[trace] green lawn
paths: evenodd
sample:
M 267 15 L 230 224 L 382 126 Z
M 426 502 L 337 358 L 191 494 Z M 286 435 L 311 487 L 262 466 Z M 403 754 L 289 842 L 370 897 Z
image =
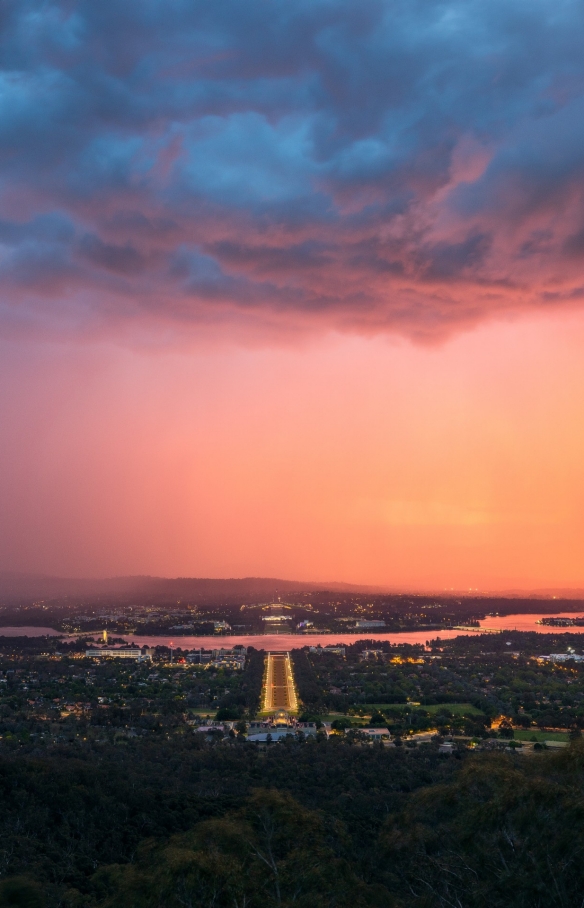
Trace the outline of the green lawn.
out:
M 365 717 L 353 716 L 346 715 L 341 713 L 333 713 L 319 717 L 321 722 L 331 722 L 337 719 L 345 719 L 349 721 L 354 725 L 360 724 L 361 725 L 366 726 L 367 722 Z
M 569 740 L 567 732 L 550 732 L 538 730 L 525 729 L 519 730 L 514 730 L 514 738 L 519 741 L 531 741 L 534 737 L 539 742 L 551 741 L 566 742 Z
M 483 711 L 468 703 L 455 703 L 451 704 L 439 704 L 422 707 L 432 714 L 438 714 L 445 709 L 450 710 L 455 715 L 464 715 L 468 716 L 475 715 L 484 715 Z
M 383 711 L 389 708 L 402 710 L 411 709 L 422 709 L 427 711 L 431 715 L 438 715 L 443 709 L 447 709 L 454 715 L 472 716 L 473 715 L 484 715 L 481 711 L 472 705 L 467 703 L 461 703 L 443 704 L 414 707 L 410 704 L 405 703 L 389 704 L 367 704 L 363 706 L 364 716 L 354 715 L 347 715 L 340 713 L 331 713 L 321 717 L 321 721 L 328 722 L 341 718 L 350 720 L 355 724 L 359 723 L 366 724 L 368 718 L 370 718 L 374 711 Z M 548 737 L 549 741 L 553 738 Z
M 431 714 L 438 714 L 443 710 L 448 710 L 454 715 L 464 715 L 468 716 L 475 715 L 483 715 L 483 712 L 469 703 L 457 703 L 426 705 L 413 706 L 411 703 L 387 703 L 383 704 L 365 704 L 362 709 L 368 709 L 368 716 L 375 710 L 383 711 L 388 708 L 405 710 L 408 709 L 421 709 L 426 711 Z

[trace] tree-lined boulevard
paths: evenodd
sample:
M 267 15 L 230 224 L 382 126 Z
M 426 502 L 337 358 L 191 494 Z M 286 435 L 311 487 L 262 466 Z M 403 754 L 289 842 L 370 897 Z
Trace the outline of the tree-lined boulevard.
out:
M 283 710 L 287 712 L 295 712 L 298 706 L 292 665 L 289 653 L 268 653 L 265 658 L 265 680 L 262 700 L 264 712 L 269 712 L 279 710 Z

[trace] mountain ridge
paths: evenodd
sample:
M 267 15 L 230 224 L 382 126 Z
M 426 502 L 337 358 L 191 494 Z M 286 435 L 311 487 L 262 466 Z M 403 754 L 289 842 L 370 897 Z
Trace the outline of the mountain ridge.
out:
M 255 576 L 222 578 L 196 577 L 163 577 L 155 575 L 124 575 L 102 578 L 72 578 L 39 573 L 0 571 L 0 600 L 12 599 L 86 597 L 93 598 L 140 595 L 164 596 L 196 599 L 246 597 L 272 597 L 301 592 L 336 592 L 340 594 L 435 596 L 442 598 L 515 598 L 549 600 L 584 599 L 584 590 L 580 588 L 559 588 L 551 587 L 534 589 L 478 590 L 432 589 L 428 590 L 400 588 L 380 585 L 350 583 L 337 581 L 303 581 L 280 578 Z
M 0 571 L 0 598 L 12 598 L 85 596 L 92 597 L 139 594 L 165 595 L 187 597 L 207 597 L 263 595 L 267 596 L 297 592 L 326 591 L 352 593 L 384 593 L 386 588 L 372 586 L 334 582 L 327 583 L 260 577 L 226 578 L 183 577 L 169 578 L 147 575 L 130 575 L 106 578 L 76 578 L 60 577 L 44 574 Z

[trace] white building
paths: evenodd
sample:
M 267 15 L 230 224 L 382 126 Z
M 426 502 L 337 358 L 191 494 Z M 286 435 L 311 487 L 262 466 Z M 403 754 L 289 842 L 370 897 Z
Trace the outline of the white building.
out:
M 263 743 L 276 742 L 287 737 L 293 738 L 302 733 L 306 736 L 316 736 L 317 732 L 316 726 L 312 723 L 306 723 L 301 727 L 269 728 L 262 732 L 255 732 L 248 735 L 247 740 L 253 743 Z
M 150 661 L 150 655 L 143 655 L 140 648 L 92 647 L 86 650 L 86 657 L 91 658 L 114 658 L 131 659 L 141 661 Z
M 360 730 L 372 740 L 375 741 L 389 742 L 391 736 L 387 728 L 365 728 Z
M 231 627 L 226 621 L 222 620 L 213 622 L 215 632 L 223 630 L 227 631 L 232 629 Z
M 309 652 L 320 654 L 333 654 L 338 655 L 345 656 L 346 649 L 344 646 L 332 645 L 327 645 L 324 647 L 317 645 L 315 646 L 309 646 Z
M 542 656 L 540 657 L 542 660 L 549 661 L 556 663 L 570 661 L 574 661 L 579 662 L 584 661 L 584 655 L 578 655 L 574 653 L 557 653 L 555 654 L 551 654 L 548 656 Z

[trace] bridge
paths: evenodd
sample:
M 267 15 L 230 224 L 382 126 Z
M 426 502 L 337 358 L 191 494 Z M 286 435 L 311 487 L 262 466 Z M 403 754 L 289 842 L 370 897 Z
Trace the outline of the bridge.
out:
M 292 665 L 289 652 L 282 653 L 268 653 L 266 657 L 264 692 L 262 707 L 262 712 L 271 712 L 282 710 L 293 712 L 297 710 L 298 706 L 297 696 L 294 681 Z
M 445 629 L 448 630 L 471 632 L 478 634 L 495 634 L 504 633 L 503 629 L 491 628 L 483 628 L 479 626 L 469 625 L 457 625 L 455 626 L 446 627 Z

